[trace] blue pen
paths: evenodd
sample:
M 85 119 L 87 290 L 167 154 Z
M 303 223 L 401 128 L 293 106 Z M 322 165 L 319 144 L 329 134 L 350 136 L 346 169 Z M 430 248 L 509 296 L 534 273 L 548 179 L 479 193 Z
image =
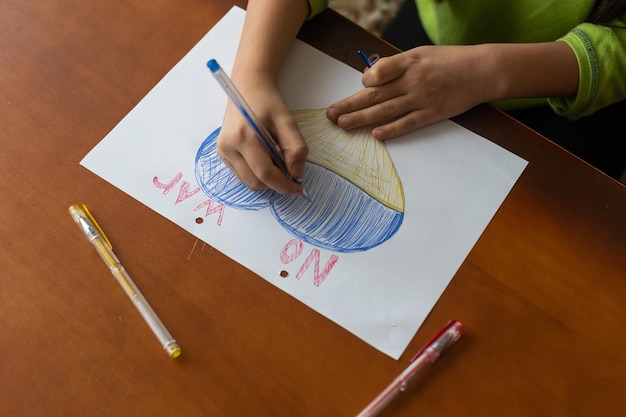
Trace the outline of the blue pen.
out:
M 285 161 L 283 157 L 279 146 L 255 115 L 252 110 L 243 98 L 228 76 L 219 65 L 215 59 L 211 59 L 207 65 L 213 75 L 229 97 L 242 114 L 259 139 L 266 148 L 275 164 L 285 175 L 290 180 L 295 182 L 301 186 L 302 190 L 302 195 L 307 201 L 311 201 L 308 194 L 301 179 L 294 178 L 288 173 Z
M 372 54 L 372 55 L 368 57 L 362 50 L 358 50 L 358 53 L 360 57 L 368 68 L 372 67 L 372 65 L 381 57 L 377 54 Z

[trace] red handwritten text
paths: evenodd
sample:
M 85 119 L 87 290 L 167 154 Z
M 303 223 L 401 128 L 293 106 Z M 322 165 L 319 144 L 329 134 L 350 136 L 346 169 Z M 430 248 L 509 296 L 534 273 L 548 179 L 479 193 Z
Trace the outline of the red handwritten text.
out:
M 320 269 L 321 257 L 321 253 L 319 249 L 313 248 L 302 264 L 296 275 L 298 281 L 302 278 L 312 264 L 313 266 L 313 283 L 317 288 L 324 282 L 339 259 L 335 254 L 331 254 L 324 267 Z M 201 191 L 199 187 L 190 190 L 190 183 L 183 179 L 183 173 L 177 173 L 169 182 L 162 182 L 156 175 L 152 182 L 157 189 L 162 190 L 162 195 L 167 195 L 180 184 L 174 205 L 177 205 L 184 202 Z M 304 244 L 301 240 L 294 238 L 289 241 L 283 248 L 279 256 L 280 260 L 283 264 L 289 264 L 300 258 L 304 250 Z M 214 202 L 210 199 L 207 199 L 193 207 L 193 211 L 198 211 L 205 208 L 204 217 L 208 217 L 212 215 L 217 215 L 216 224 L 220 227 L 224 217 L 225 209 L 225 205 Z
M 320 263 L 321 253 L 319 249 L 314 248 L 304 262 L 296 275 L 297 280 L 301 278 L 312 263 L 314 264 L 313 277 L 313 282 L 316 287 L 319 287 L 324 281 L 338 260 L 338 257 L 333 253 L 321 272 L 320 271 Z M 280 259 L 283 264 L 288 264 L 294 261 L 303 253 L 304 245 L 302 241 L 298 239 L 292 239 L 284 247 L 280 254 Z
M 205 217 L 209 217 L 211 215 L 216 213 L 218 214 L 217 221 L 217 225 L 220 226 L 224 216 L 225 206 L 222 204 L 218 204 L 209 199 L 207 199 L 193 208 L 193 211 L 197 211 L 207 206 L 205 213 Z M 178 204 L 197 194 L 200 190 L 199 186 L 189 192 L 190 183 L 183 180 L 180 186 L 176 200 L 174 204 Z M 163 190 L 163 194 L 166 195 L 180 182 L 183 176 L 183 173 L 178 173 L 172 180 L 167 183 L 161 182 L 157 176 L 153 177 L 153 184 L 158 188 Z

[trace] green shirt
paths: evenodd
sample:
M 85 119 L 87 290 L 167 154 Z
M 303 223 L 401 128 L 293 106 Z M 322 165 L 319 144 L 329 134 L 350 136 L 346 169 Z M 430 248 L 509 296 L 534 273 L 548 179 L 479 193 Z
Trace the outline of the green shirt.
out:
M 549 98 L 548 102 L 555 112 L 571 119 L 576 119 L 594 112 L 601 108 L 626 98 L 626 24 L 618 22 L 608 26 L 593 25 L 584 22 L 594 5 L 594 0 L 517 0 L 513 1 L 491 0 L 415 0 L 418 8 L 423 27 L 433 42 L 438 45 L 463 45 L 483 43 L 519 43 L 542 42 L 559 40 L 567 43 L 575 53 L 579 68 L 579 88 L 576 96 L 568 97 Z M 328 5 L 327 0 L 310 0 L 312 16 Z M 524 107 L 529 101 L 511 99 L 505 107 Z

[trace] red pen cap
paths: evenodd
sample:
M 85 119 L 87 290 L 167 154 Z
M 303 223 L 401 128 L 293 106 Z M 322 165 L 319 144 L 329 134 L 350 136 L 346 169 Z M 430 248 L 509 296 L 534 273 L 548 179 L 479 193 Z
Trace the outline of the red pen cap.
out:
M 434 360 L 454 342 L 458 340 L 465 331 L 465 325 L 457 320 L 450 320 L 445 327 L 440 330 L 424 347 L 417 352 L 411 360 L 411 362 L 415 361 L 420 355 L 424 354 L 427 349 L 430 348 L 434 349 L 436 356 L 432 359 Z

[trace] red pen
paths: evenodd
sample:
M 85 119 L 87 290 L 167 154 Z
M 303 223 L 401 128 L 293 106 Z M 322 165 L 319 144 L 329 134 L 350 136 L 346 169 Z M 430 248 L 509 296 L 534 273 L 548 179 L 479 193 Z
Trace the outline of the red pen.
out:
M 465 326 L 461 322 L 454 320 L 450 320 L 442 330 L 413 357 L 409 366 L 356 417 L 371 417 L 376 415 L 394 398 L 401 392 L 405 391 L 408 384 L 425 366 L 433 362 L 449 347 L 461 337 L 465 330 Z

